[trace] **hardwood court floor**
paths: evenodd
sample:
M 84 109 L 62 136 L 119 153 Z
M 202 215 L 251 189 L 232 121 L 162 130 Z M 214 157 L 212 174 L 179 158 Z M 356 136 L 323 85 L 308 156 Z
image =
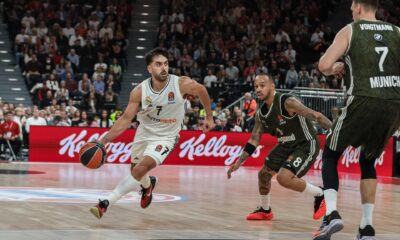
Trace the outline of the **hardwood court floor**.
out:
M 313 197 L 301 194 L 283 188 L 273 179 L 271 202 L 275 217 L 274 221 L 249 222 L 244 217 L 258 205 L 257 174 L 258 168 L 242 168 L 230 180 L 226 179 L 226 167 L 161 166 L 151 173 L 159 177 L 159 182 L 153 204 L 147 209 L 141 209 L 138 202 L 139 197 L 136 192 L 131 194 L 121 203 L 114 205 L 100 221 L 87 211 L 96 201 L 98 197 L 107 195 L 122 177 L 129 173 L 129 165 L 116 165 L 108 164 L 97 170 L 89 170 L 78 164 L 16 164 L 0 163 L 0 239 L 27 239 L 32 240 L 63 239 L 83 239 L 87 240 L 110 239 L 148 239 L 152 238 L 201 239 L 311 239 L 312 232 L 317 229 L 321 221 L 312 221 Z M 377 198 L 374 216 L 374 221 L 378 240 L 400 239 L 400 180 L 388 178 L 378 185 Z M 354 239 L 361 215 L 358 177 L 344 174 L 341 178 L 341 185 L 338 206 L 345 223 L 345 229 L 331 239 Z M 322 182 L 319 172 L 311 172 L 305 177 L 308 181 L 318 184 Z

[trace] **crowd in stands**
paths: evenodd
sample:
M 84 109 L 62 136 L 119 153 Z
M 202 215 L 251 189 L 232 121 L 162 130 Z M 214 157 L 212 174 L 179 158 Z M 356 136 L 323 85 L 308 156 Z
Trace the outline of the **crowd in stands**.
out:
M 332 1 L 304 0 L 271 1 L 259 0 L 242 1 L 238 0 L 214 1 L 178 0 L 164 0 L 161 8 L 160 27 L 158 39 L 158 45 L 169 52 L 170 65 L 172 72 L 178 75 L 182 74 L 190 76 L 205 84 L 210 90 L 214 98 L 227 98 L 231 95 L 236 96 L 252 89 L 252 83 L 257 73 L 270 73 L 273 77 L 278 88 L 311 87 L 341 89 L 343 80 L 326 78 L 318 71 L 316 62 L 333 40 L 335 35 L 331 28 L 324 25 L 324 21 L 332 12 L 336 2 Z
M 245 1 L 237 0 L 214 1 L 176 0 L 161 0 L 160 27 L 158 38 L 158 46 L 169 52 L 170 71 L 177 75 L 185 75 L 190 76 L 206 86 L 212 98 L 216 100 L 216 105 L 224 108 L 229 102 L 225 99 L 237 99 L 253 89 L 253 82 L 258 73 L 269 73 L 274 79 L 277 88 L 284 89 L 292 89 L 296 87 L 303 87 L 337 89 L 343 89 L 343 79 L 327 78 L 320 73 L 317 67 L 320 56 L 333 41 L 335 34 L 330 27 L 323 25 L 326 18 L 332 15 L 335 7 L 341 1 L 297 0 L 274 1 L 270 0 L 249 0 Z M 230 113 L 223 113 L 216 116 L 218 129 L 227 129 L 231 131 L 249 131 L 253 123 L 253 112 L 248 110 L 248 103 L 235 110 Z M 202 124 L 200 120 L 193 121 L 192 115 L 197 115 L 195 110 L 198 105 L 192 103 L 193 107 L 187 119 L 189 129 L 197 128 L 197 123 Z
M 128 46 L 128 31 L 132 9 L 129 2 L 124 0 L 114 1 L 76 1 L 72 0 L 60 1 L 20 0 L 16 1 L 5 1 L 3 6 L 5 22 L 7 23 L 10 39 L 16 59 L 16 68 L 20 69 L 31 95 L 34 104 L 43 109 L 57 105 L 66 107 L 71 104 L 81 110 L 90 112 L 92 114 L 97 114 L 103 109 L 114 110 L 118 103 L 118 94 L 121 89 L 121 83 L 126 65 L 126 50 Z

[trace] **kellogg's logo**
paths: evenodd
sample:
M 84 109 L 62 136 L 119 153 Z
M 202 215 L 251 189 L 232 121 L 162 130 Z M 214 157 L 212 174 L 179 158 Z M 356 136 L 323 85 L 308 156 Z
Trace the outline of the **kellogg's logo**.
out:
M 79 134 L 77 133 L 72 134 L 61 140 L 59 144 L 61 147 L 58 152 L 61 156 L 66 154 L 73 159 L 77 153 L 78 154 L 81 147 L 87 142 L 94 141 L 103 137 L 108 132 L 104 132 L 101 136 L 99 133 L 95 133 L 86 140 L 84 140 L 87 134 L 87 130 L 82 130 Z M 119 162 L 123 163 L 130 160 L 132 143 L 126 144 L 122 142 L 113 142 L 105 144 L 105 147 L 108 153 L 109 153 L 107 157 L 107 162 L 113 162 L 119 159 Z
M 189 160 L 193 160 L 197 157 L 205 157 L 226 158 L 223 163 L 226 165 L 230 165 L 241 155 L 243 148 L 239 145 L 234 145 L 230 146 L 225 144 L 227 140 L 227 135 L 223 135 L 219 137 L 212 137 L 205 142 L 203 142 L 206 137 L 206 134 L 202 134 L 197 137 L 193 137 L 180 144 L 179 148 L 181 149 L 179 156 L 181 158 L 187 157 Z M 252 155 L 253 159 L 259 157 L 262 146 L 258 146 L 256 150 Z
M 206 141 L 206 134 L 202 134 L 197 137 L 193 137 L 183 142 L 179 146 L 179 158 L 187 158 L 191 161 L 195 160 L 195 157 L 204 157 L 225 158 L 224 163 L 226 165 L 230 165 L 241 155 L 243 148 L 241 145 L 227 145 L 227 135 L 223 135 L 219 137 L 214 136 Z M 83 130 L 79 133 L 75 133 L 62 139 L 59 144 L 61 147 L 58 152 L 61 156 L 66 154 L 73 159 L 77 153 L 78 154 L 81 147 L 87 142 L 94 141 L 103 137 L 108 132 L 104 132 L 101 136 L 98 132 L 88 137 L 87 136 L 87 130 Z M 122 142 L 112 142 L 106 144 L 105 147 L 108 153 L 106 160 L 109 162 L 114 162 L 119 159 L 120 164 L 130 160 L 132 143 L 126 144 Z M 258 158 L 260 154 L 260 150 L 264 147 L 260 145 L 252 155 L 253 158 Z M 162 145 L 158 145 L 154 151 L 162 151 Z
M 343 152 L 342 156 L 343 155 L 342 159 L 339 165 L 341 165 L 345 168 L 350 168 L 354 165 L 358 165 L 359 162 L 360 152 L 361 147 L 355 148 L 351 146 L 350 146 Z M 322 159 L 323 149 L 321 149 L 314 164 L 314 169 L 322 169 Z M 375 163 L 375 167 L 379 166 L 383 166 L 384 160 L 385 151 L 384 151 L 379 158 L 376 159 Z

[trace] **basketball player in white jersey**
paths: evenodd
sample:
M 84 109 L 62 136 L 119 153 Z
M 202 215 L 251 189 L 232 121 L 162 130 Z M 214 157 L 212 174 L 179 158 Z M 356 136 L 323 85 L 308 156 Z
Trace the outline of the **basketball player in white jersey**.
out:
M 173 149 L 178 140 L 185 113 L 184 108 L 184 100 L 183 96 L 187 94 L 191 95 L 198 96 L 206 112 L 205 126 L 203 130 L 205 133 L 214 127 L 210 99 L 205 87 L 188 77 L 184 76 L 179 77 L 168 73 L 168 52 L 158 48 L 149 52 L 146 56 L 147 69 L 152 77 L 145 80 L 132 90 L 127 108 L 123 114 L 116 122 L 105 136 L 98 142 L 103 145 L 111 141 L 127 129 L 131 124 L 132 119 L 136 116 L 140 124 L 137 130 L 132 147 L 131 163 L 131 173 L 121 180 L 111 194 L 105 199 L 99 200 L 100 203 L 90 209 L 91 213 L 100 219 L 109 207 L 123 196 L 140 186 L 142 195 L 141 202 L 141 207 L 145 208 L 149 206 L 152 200 L 152 193 L 157 183 L 157 178 L 153 176 L 148 176 L 149 171 L 162 163 Z

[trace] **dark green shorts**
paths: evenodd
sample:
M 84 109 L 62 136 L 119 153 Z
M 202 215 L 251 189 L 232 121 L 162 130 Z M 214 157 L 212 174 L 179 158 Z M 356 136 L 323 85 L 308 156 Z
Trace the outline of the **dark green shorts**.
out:
M 297 146 L 296 148 L 290 148 L 286 147 L 281 144 L 276 145 L 271 151 L 265 161 L 265 166 L 276 172 L 282 167 L 286 160 L 291 160 L 296 176 L 301 177 L 305 175 L 315 161 L 319 153 L 320 147 L 318 139 L 314 139 L 314 140 L 306 142 Z
M 398 128 L 400 125 L 400 104 L 395 103 L 388 101 L 375 98 L 350 96 L 347 101 L 346 107 L 342 108 L 342 113 L 334 123 L 327 137 L 326 146 L 332 150 L 342 152 L 350 145 L 354 147 L 362 147 L 367 159 L 376 159 L 381 155 L 389 139 Z

